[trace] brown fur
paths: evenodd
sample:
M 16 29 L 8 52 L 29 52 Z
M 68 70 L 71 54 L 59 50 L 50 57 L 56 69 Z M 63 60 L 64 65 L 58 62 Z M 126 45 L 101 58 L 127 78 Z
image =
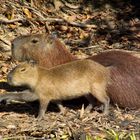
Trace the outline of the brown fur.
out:
M 89 60 L 79 60 L 72 62 L 57 66 L 53 68 L 47 69 L 45 69 L 36 65 L 33 65 L 26 63 L 21 64 L 14 68 L 8 75 L 8 80 L 9 84 L 17 86 L 22 85 L 28 85 L 34 93 L 32 94 L 36 94 L 39 98 L 40 104 L 39 119 L 40 119 L 44 116 L 45 110 L 48 105 L 49 101 L 54 100 L 68 99 L 75 98 L 81 96 L 86 95 L 90 93 L 95 97 L 102 103 L 105 105 L 104 113 L 108 113 L 109 102 L 109 98 L 106 93 L 106 88 L 109 81 L 110 76 L 109 75 L 109 70 L 104 67 L 101 65 L 93 61 Z
M 17 60 L 22 61 L 29 60 L 33 60 L 37 62 L 41 66 L 45 66 L 43 67 L 49 68 L 53 67 L 57 65 L 72 61 L 77 59 L 76 57 L 71 54 L 59 40 L 52 37 L 46 34 L 39 34 L 41 35 L 36 34 L 38 35 L 33 35 L 33 37 L 29 35 L 16 38 L 12 43 L 12 56 Z M 37 41 L 39 42 L 34 43 L 32 42 Z
M 111 67 L 110 68 L 110 73 L 112 81 L 110 85 L 108 87 L 107 91 L 112 102 L 117 104 L 122 107 L 139 108 L 140 106 L 140 64 L 140 58 L 134 56 L 130 53 L 122 51 L 108 51 L 110 52 L 105 52 L 92 57 L 90 58 L 93 60 L 105 66 Z
M 89 58 L 105 66 L 110 68 L 111 77 L 112 81 L 108 86 L 108 87 L 107 91 L 109 95 L 111 100 L 114 104 L 118 104 L 121 107 L 140 108 L 140 57 L 137 57 L 130 53 L 125 51 L 121 51 L 111 50 L 113 51 L 109 51 L 103 52 Z M 35 35 L 23 36 L 16 38 L 13 42 L 12 53 L 15 59 L 24 61 L 28 59 L 29 60 L 34 60 L 40 64 L 38 65 L 44 66 L 42 67 L 50 68 L 57 65 L 65 63 L 69 61 L 73 61 L 77 59 L 77 58 L 70 53 L 64 46 L 64 45 L 61 41 L 56 38 L 53 38 L 48 35 L 42 35 Z M 36 38 L 39 42 L 35 43 L 30 42 Z

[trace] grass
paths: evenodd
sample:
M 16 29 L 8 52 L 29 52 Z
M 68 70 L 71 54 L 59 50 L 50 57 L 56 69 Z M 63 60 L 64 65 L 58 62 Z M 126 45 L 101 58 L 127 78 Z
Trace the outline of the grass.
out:
M 104 138 L 102 138 L 98 136 L 94 137 L 87 134 L 84 140 L 138 140 L 140 139 L 136 139 L 136 136 L 134 132 L 127 133 L 123 132 L 115 132 L 114 130 L 110 129 L 111 130 L 107 130 L 106 133 L 106 137 Z M 13 137 L 5 138 L 2 140 L 23 140 L 27 138 L 22 136 L 20 137 Z M 69 136 L 67 135 L 63 135 L 61 138 L 61 140 L 69 140 Z M 52 138 L 52 140 L 59 140 L 56 138 Z M 82 138 L 78 140 L 83 140 L 83 138 Z M 38 140 L 37 138 L 36 140 Z M 41 140 L 40 138 L 39 140 Z
M 104 138 L 98 137 L 100 136 L 93 137 L 89 135 L 86 136 L 86 140 L 139 140 L 135 138 L 137 137 L 136 136 L 134 132 L 127 133 L 123 132 L 115 132 L 114 130 L 110 129 L 111 130 L 107 130 L 106 133 L 106 137 Z

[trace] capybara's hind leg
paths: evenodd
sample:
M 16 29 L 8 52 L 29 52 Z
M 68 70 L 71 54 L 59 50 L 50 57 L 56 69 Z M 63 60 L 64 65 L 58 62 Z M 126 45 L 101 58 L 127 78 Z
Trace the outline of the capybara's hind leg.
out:
M 95 105 L 97 101 L 95 98 L 95 96 L 94 98 L 91 94 L 87 94 L 86 96 L 85 94 L 86 99 L 89 101 L 89 105 L 86 107 L 85 111 L 90 112 L 93 108 Z
M 95 86 L 95 83 L 92 89 L 92 93 L 91 94 L 95 97 L 96 97 L 97 100 L 104 104 L 104 109 L 103 113 L 106 114 L 110 113 L 109 112 L 109 107 L 110 99 L 107 94 L 105 89 L 107 88 L 101 86 L 103 85 L 100 84 L 96 84 Z

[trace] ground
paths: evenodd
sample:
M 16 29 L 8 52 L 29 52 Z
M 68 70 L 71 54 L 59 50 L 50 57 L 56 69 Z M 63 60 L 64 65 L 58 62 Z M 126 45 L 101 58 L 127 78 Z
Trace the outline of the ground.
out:
M 139 2 L 135 0 L 133 2 L 129 1 L 114 0 L 112 1 L 86 1 L 82 0 L 76 1 L 69 0 L 65 1 L 63 0 L 59 1 L 53 0 L 37 0 L 39 1 L 33 0 L 29 1 L 23 0 L 2 0 L 0 7 L 0 94 L 12 89 L 7 85 L 6 78 L 7 74 L 18 62 L 12 59 L 11 54 L 11 41 L 17 36 L 25 34 L 48 32 L 53 33 L 61 39 L 65 43 L 72 53 L 80 58 L 84 58 L 95 54 L 99 52 L 111 49 L 122 49 L 139 52 L 140 50 L 140 33 L 139 29 L 140 25 L 139 14 Z M 0 104 L 0 139 L 15 139 L 19 140 L 30 139 L 66 139 L 75 140 L 98 139 L 100 138 L 112 140 L 118 136 L 121 139 L 128 139 L 133 140 L 131 136 L 135 136 L 137 140 L 140 140 L 140 110 L 131 110 L 128 108 L 122 109 L 115 105 L 110 107 L 110 113 L 107 117 L 102 115 L 99 107 L 97 107 L 91 112 L 85 112 L 83 108 L 87 105 L 87 101 L 82 98 L 78 100 L 70 101 L 64 103 L 65 109 L 65 113 L 60 113 L 54 104 L 50 104 L 45 116 L 45 120 L 37 121 L 36 118 L 38 111 L 38 102 L 31 103 L 17 102 L 16 101 L 7 104 L 3 103 Z

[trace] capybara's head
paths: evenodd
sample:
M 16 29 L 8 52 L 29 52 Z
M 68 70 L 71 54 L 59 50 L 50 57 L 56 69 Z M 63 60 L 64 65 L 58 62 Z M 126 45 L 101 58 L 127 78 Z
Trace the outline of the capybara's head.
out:
M 10 85 L 17 86 L 21 86 L 25 85 L 31 87 L 35 86 L 38 79 L 38 70 L 37 65 L 33 63 L 28 63 L 24 62 L 18 65 L 10 71 L 7 77 L 7 80 Z
M 58 65 L 77 59 L 77 58 L 70 53 L 66 48 L 66 45 L 61 41 L 53 34 L 49 34 L 46 33 L 42 34 L 36 34 L 26 35 L 15 38 L 12 42 L 12 54 L 13 58 L 17 60 L 22 62 L 26 61 L 28 62 L 33 60 L 35 62 L 39 65 L 48 68 L 50 68 L 55 66 Z
M 34 60 L 36 53 L 40 54 L 40 56 L 43 52 L 49 50 L 47 49 L 51 49 L 54 38 L 50 35 L 43 33 L 45 34 L 38 34 L 26 35 L 20 36 L 16 38 L 12 41 L 12 54 L 13 58 L 19 61 L 25 61 Z

